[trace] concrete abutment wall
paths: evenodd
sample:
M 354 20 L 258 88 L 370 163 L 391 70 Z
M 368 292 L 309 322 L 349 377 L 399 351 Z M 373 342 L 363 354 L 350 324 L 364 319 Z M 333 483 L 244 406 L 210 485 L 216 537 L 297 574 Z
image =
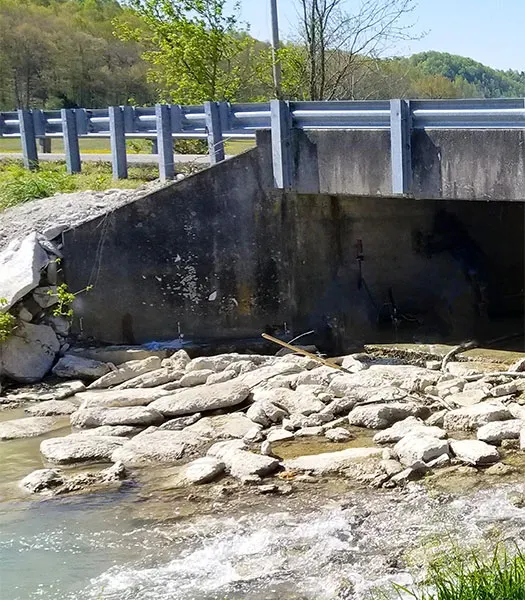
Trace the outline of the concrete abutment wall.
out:
M 76 326 L 86 336 L 107 343 L 132 343 L 176 339 L 182 331 L 187 339 L 257 338 L 263 331 L 281 333 L 286 328 L 297 334 L 312 328 L 317 331 L 317 342 L 328 351 L 339 351 L 372 341 L 456 341 L 471 337 L 487 339 L 523 328 L 524 206 L 523 179 L 522 132 L 438 131 L 412 134 L 415 198 L 391 198 L 389 132 L 296 132 L 294 144 L 294 192 L 272 190 L 271 149 L 268 133 L 260 134 L 257 148 L 65 233 L 64 262 L 68 284 L 74 291 L 92 283 L 94 289 L 77 299 Z M 496 202 L 468 202 L 489 197 Z

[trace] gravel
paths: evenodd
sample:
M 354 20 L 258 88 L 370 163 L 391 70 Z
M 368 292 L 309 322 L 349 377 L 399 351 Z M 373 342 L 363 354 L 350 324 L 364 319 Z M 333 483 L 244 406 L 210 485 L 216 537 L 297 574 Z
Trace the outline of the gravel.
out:
M 165 186 L 161 181 L 155 181 L 141 186 L 135 189 L 112 189 L 104 191 L 85 191 L 66 194 L 58 194 L 51 197 L 27 202 L 0 212 L 0 252 L 16 237 L 24 237 L 34 230 L 52 239 L 67 229 L 74 228 L 82 223 L 96 218 L 144 196 Z

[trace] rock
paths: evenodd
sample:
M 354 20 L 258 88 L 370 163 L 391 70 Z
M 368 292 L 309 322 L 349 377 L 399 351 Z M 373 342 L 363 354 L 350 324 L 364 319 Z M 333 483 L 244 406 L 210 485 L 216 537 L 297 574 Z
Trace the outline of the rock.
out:
M 29 417 L 0 422 L 0 440 L 8 440 L 35 437 L 46 434 L 64 427 L 63 422 L 56 418 L 52 417 Z
M 352 355 L 348 355 L 343 357 L 341 366 L 348 371 L 353 372 L 351 373 L 356 373 L 363 370 L 367 368 L 367 365 L 360 361 Z
M 470 465 L 478 466 L 492 463 L 498 461 L 500 457 L 498 450 L 493 446 L 478 440 L 450 440 L 450 446 L 453 453 L 460 461 Z
M 507 450 L 518 450 L 520 447 L 520 440 L 518 439 L 506 439 L 502 440 L 501 445 L 502 449 Z
M 223 371 L 228 368 L 231 364 L 237 360 L 241 360 L 241 356 L 237 354 L 225 354 L 221 355 L 206 357 L 199 357 L 192 360 L 187 364 L 186 369 L 187 372 L 191 372 L 204 370 L 209 371 L 213 374 Z
M 299 374 L 296 381 L 296 385 L 313 384 L 327 386 L 336 377 L 341 376 L 343 372 L 334 368 L 326 366 L 319 366 L 314 369 L 309 371 L 305 371 Z
M 374 442 L 379 444 L 390 443 L 396 443 L 404 437 L 409 434 L 425 435 L 442 439 L 447 437 L 447 433 L 439 427 L 425 425 L 421 420 L 414 417 L 408 417 L 402 421 L 399 421 L 389 428 L 379 432 L 374 437 Z
M 111 407 L 145 406 L 160 398 L 169 394 L 166 390 L 147 389 L 125 390 L 114 390 L 87 391 L 76 395 L 75 400 L 81 401 L 80 408 Z
M 301 368 L 296 364 L 284 362 L 280 362 L 273 365 L 264 366 L 253 371 L 248 372 L 238 376 L 235 381 L 247 386 L 251 389 L 253 389 L 275 379 L 280 376 L 293 375 L 301 372 Z M 287 381 L 287 387 L 289 387 L 288 379 Z
M 231 368 L 226 370 L 218 373 L 214 373 L 208 377 L 207 382 L 208 384 L 221 383 L 232 380 L 237 376 L 237 372 Z
M 523 421 L 525 421 L 525 407 L 515 402 L 512 402 L 507 405 L 506 406 L 509 411 L 514 419 L 519 419 Z
M 60 348 L 60 344 L 56 335 L 52 328 L 42 325 L 20 322 L 12 335 L 0 345 L 0 376 L 4 376 L 21 383 L 30 383 L 40 381 L 50 370 Z
M 347 416 L 355 406 L 357 402 L 356 398 L 346 397 L 341 398 L 337 398 L 332 401 L 324 407 L 321 413 L 329 413 L 334 416 L 343 415 Z
M 201 438 L 192 433 L 184 431 L 165 431 L 158 430 L 146 435 L 143 434 L 126 441 L 124 445 L 114 451 L 111 457 L 113 462 L 121 461 L 128 467 L 143 466 L 155 463 L 175 463 L 183 458 L 192 456 L 210 441 L 206 438 Z
M 185 428 L 184 431 L 189 433 L 191 432 L 201 437 L 215 440 L 220 439 L 243 438 L 253 427 L 253 422 L 241 413 L 233 413 L 229 414 L 201 418 L 196 423 Z
M 199 485 L 211 482 L 224 472 L 225 467 L 224 463 L 211 456 L 206 456 L 197 459 L 181 467 L 176 474 L 168 479 L 165 483 L 163 487 L 167 488 L 174 487 L 185 487 L 189 485 Z
M 418 479 L 424 474 L 426 469 L 425 466 L 420 463 L 417 463 L 413 466 L 405 469 L 391 477 L 391 482 L 397 485 L 404 485 L 410 481 L 413 481 Z
M 118 345 L 116 346 L 92 347 L 75 348 L 69 353 L 79 356 L 119 366 L 124 363 L 128 363 L 132 361 L 140 361 L 152 357 L 157 357 L 162 361 L 167 359 L 169 350 L 150 350 L 140 346 L 126 346 Z M 163 365 L 159 365 L 158 368 Z
M 151 407 L 157 410 L 167 417 L 173 417 L 207 411 L 233 407 L 243 402 L 250 395 L 250 388 L 237 380 L 197 388 L 181 389 L 170 395 L 160 398 L 152 403 Z
M 52 370 L 53 374 L 59 377 L 71 379 L 96 379 L 110 372 L 112 368 L 106 363 L 75 356 L 67 353 L 65 356 L 61 357 Z
M 35 289 L 33 293 L 33 298 L 35 301 L 41 308 L 46 309 L 58 303 L 57 288 L 56 286 L 42 286 Z
M 491 389 L 491 395 L 494 397 L 500 397 L 514 394 L 518 392 L 518 387 L 516 382 L 512 381 L 507 383 L 496 386 Z
M 384 429 L 396 422 L 405 419 L 410 416 L 419 417 L 423 418 L 428 416 L 428 408 L 416 404 L 411 402 L 402 403 L 398 402 L 393 402 L 386 404 L 376 404 L 360 406 L 356 406 L 350 413 L 348 418 L 350 425 L 365 427 L 373 429 Z
M 285 354 L 281 360 L 294 364 L 298 365 L 303 370 L 311 370 L 320 366 L 319 362 L 306 356 L 301 355 L 297 354 L 289 353 L 290 354 Z
M 135 407 L 101 407 L 80 409 L 73 413 L 70 418 L 72 426 L 84 429 L 92 428 L 106 425 L 113 426 L 123 425 L 138 426 L 145 426 L 161 424 L 164 420 L 163 415 L 157 411 L 148 407 L 137 406 Z
M 340 472 L 356 464 L 372 458 L 377 458 L 381 456 L 381 449 L 375 448 L 351 448 L 339 451 L 314 455 L 299 456 L 297 458 L 285 460 L 284 465 L 287 471 L 310 471 L 316 474 L 324 474 Z
M 443 454 L 448 454 L 449 450 L 449 446 L 448 441 L 434 437 L 415 433 L 409 433 L 398 442 L 394 447 L 394 451 L 397 455 L 400 462 L 407 467 L 411 467 L 415 463 L 420 462 L 427 463 L 435 459 Z
M 241 440 L 236 439 L 234 440 L 224 441 L 215 443 L 208 449 L 207 454 L 208 456 L 212 456 L 226 463 L 229 459 L 228 457 L 239 450 L 247 450 L 246 444 Z
M 380 467 L 387 475 L 391 477 L 403 471 L 404 467 L 396 460 L 390 459 L 383 459 L 380 463 Z
M 26 322 L 31 322 L 33 318 L 32 314 L 28 309 L 23 306 L 19 309 L 18 316 L 18 318 L 23 321 Z
M 301 414 L 291 414 L 288 419 L 293 429 L 296 429 L 310 427 L 319 427 L 325 425 L 333 420 L 333 416 L 329 413 L 315 413 L 308 416 Z
M 70 333 L 71 325 L 70 321 L 66 318 L 62 316 L 47 315 L 42 322 L 44 324 L 50 326 L 54 330 L 56 334 L 63 337 L 67 337 Z M 62 352 L 66 352 L 69 347 L 67 349 L 61 348 Z
M 430 370 L 439 371 L 441 368 L 442 361 L 438 360 L 429 360 L 425 362 L 425 367 Z
M 516 473 L 516 469 L 510 465 L 499 462 L 486 469 L 485 474 L 492 476 L 504 476 Z
M 126 381 L 116 386 L 116 389 L 150 388 L 151 388 L 173 382 L 178 382 L 184 377 L 184 371 L 180 370 L 174 370 L 170 368 L 163 367 L 143 374 Z
M 509 367 L 508 371 L 511 372 L 520 372 L 525 371 L 525 358 L 520 358 L 514 363 Z
M 265 439 L 265 435 L 261 432 L 261 426 L 255 425 L 248 431 L 242 439 L 244 443 L 248 446 L 257 443 L 261 442 Z
M 189 372 L 185 373 L 183 377 L 180 379 L 180 383 L 181 387 L 191 387 L 200 385 L 205 384 L 210 376 L 214 374 L 214 371 L 210 370 L 196 370 Z
M 279 489 L 278 485 L 272 484 L 269 484 L 265 485 L 261 485 L 257 487 L 257 489 L 262 495 L 278 493 Z
M 469 376 L 476 375 L 480 372 L 476 367 L 475 363 L 453 362 L 449 362 L 446 366 L 445 370 L 452 375 L 459 378 L 465 378 Z
M 519 439 L 521 429 L 525 426 L 524 422 L 518 419 L 511 419 L 513 420 L 501 421 L 496 421 L 488 423 L 479 428 L 477 432 L 477 436 L 478 440 L 494 444 L 498 444 L 505 439 Z
M 449 377 L 448 378 L 442 377 L 440 381 L 436 385 L 436 391 L 437 395 L 441 398 L 447 398 L 448 396 L 462 392 L 465 385 L 465 380 L 455 377 Z
M 444 423 L 444 418 L 448 411 L 446 408 L 445 410 L 441 410 L 434 413 L 428 417 L 425 422 L 427 426 L 431 426 L 442 427 Z
M 345 417 L 339 417 L 339 418 L 332 420 L 328 422 L 323 425 L 323 429 L 325 432 L 333 428 L 342 426 L 346 424 L 347 422 L 347 418 Z
M 153 356 L 142 360 L 130 361 L 122 364 L 115 370 L 99 378 L 89 386 L 89 389 L 106 389 L 110 387 L 115 386 L 146 373 L 161 368 L 161 360 L 158 356 Z
M 159 428 L 159 430 L 181 430 L 192 425 L 198 421 L 202 418 L 202 413 L 197 413 L 184 417 L 178 417 L 165 422 Z
M 279 423 L 286 417 L 287 413 L 267 400 L 261 400 L 253 403 L 249 408 L 246 414 L 250 420 L 263 426 L 267 427 L 274 423 Z
M 345 442 L 350 440 L 355 437 L 347 430 L 341 427 L 335 427 L 335 428 L 327 430 L 324 434 L 327 439 L 333 442 Z
M 64 478 L 56 471 L 52 469 L 38 469 L 26 476 L 20 483 L 20 487 L 31 493 L 37 493 L 48 492 L 64 483 Z
M 67 400 L 48 400 L 50 401 L 45 401 L 36 405 L 25 408 L 25 412 L 33 416 L 49 416 L 70 415 L 75 412 L 78 408 L 77 404 Z
M 185 350 L 179 350 L 169 357 L 163 360 L 161 366 L 176 371 L 180 370 L 184 371 L 191 360 L 189 356 Z
M 254 390 L 253 397 L 255 402 L 262 401 L 268 402 L 284 410 L 288 413 L 299 413 L 304 415 L 308 415 L 319 412 L 325 408 L 324 403 L 317 398 L 313 393 L 300 393 L 284 388 L 274 388 L 276 389 Z
M 261 455 L 266 456 L 272 456 L 272 447 L 270 442 L 266 440 L 262 442 L 260 451 Z
M 475 389 L 451 394 L 447 396 L 447 404 L 454 404 L 461 407 L 465 407 L 472 406 L 481 402 L 487 398 L 487 394 L 483 390 L 479 389 Z
M 121 425 L 113 426 L 106 425 L 89 429 L 78 430 L 76 433 L 84 435 L 89 435 L 111 437 L 131 437 L 137 435 L 143 431 L 142 427 L 137 427 L 125 425 Z
M 433 469 L 435 468 L 439 468 L 449 466 L 451 461 L 449 455 L 445 453 L 428 462 L 427 465 L 428 467 Z
M 256 454 L 243 450 L 239 450 L 234 452 L 226 458 L 225 463 L 230 475 L 243 481 L 253 477 L 263 477 L 271 474 L 279 468 L 280 463 L 276 458 Z
M 295 433 L 295 437 L 316 437 L 324 435 L 324 429 L 320 426 L 315 427 L 305 427 L 300 429 Z
M 268 433 L 266 439 L 271 443 L 282 442 L 292 440 L 295 438 L 294 434 L 286 430 L 277 428 L 279 429 L 274 429 Z
M 40 281 L 42 269 L 46 267 L 50 260 L 44 249 L 40 246 L 36 232 L 32 232 L 23 239 L 14 239 L 0 254 L 0 297 L 6 300 L 5 304 L 0 307 L 0 312 L 5 312 L 32 290 L 36 288 Z
M 79 434 L 72 434 L 61 438 L 55 438 L 44 440 L 40 446 L 40 452 L 47 461 L 54 464 L 70 464 L 84 462 L 109 462 L 113 452 L 124 444 L 124 440 L 120 437 L 100 436 L 90 436 Z
M 491 402 L 485 402 L 468 407 L 457 409 L 450 411 L 445 415 L 444 422 L 444 428 L 447 430 L 474 430 L 492 421 L 503 421 L 511 419 L 512 415 L 504 405 L 496 401 Z
M 16 401 L 43 402 L 50 400 L 62 400 L 70 397 L 85 390 L 85 385 L 79 381 L 71 381 L 67 382 L 61 383 L 45 390 L 31 390 L 27 391 L 23 390 L 10 395 L 11 398 Z M 72 402 L 77 404 L 80 402 L 75 399 L 71 399 Z

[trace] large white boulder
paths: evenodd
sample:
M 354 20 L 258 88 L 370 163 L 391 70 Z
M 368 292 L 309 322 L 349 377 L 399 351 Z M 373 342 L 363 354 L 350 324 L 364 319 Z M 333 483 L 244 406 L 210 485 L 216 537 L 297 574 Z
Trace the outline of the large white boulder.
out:
M 494 446 L 478 440 L 450 440 L 450 446 L 453 453 L 459 460 L 470 465 L 479 466 L 487 464 L 491 464 L 498 461 L 500 457 L 498 450 Z
M 52 368 L 56 355 L 61 347 L 56 335 L 52 328 L 45 325 L 37 325 L 21 321 L 11 336 L 4 342 L 0 344 L 0 374 L 21 383 L 30 383 L 40 381 Z
M 54 375 L 62 378 L 73 379 L 98 379 L 111 371 L 111 367 L 106 363 L 70 354 L 66 354 L 58 360 L 52 371 Z
M 250 391 L 249 387 L 239 382 L 237 377 L 237 380 L 194 388 L 181 389 L 170 395 L 160 398 L 152 403 L 151 407 L 157 410 L 167 417 L 173 417 L 224 408 L 229 408 L 238 405 L 248 398 Z
M 409 433 L 398 442 L 394 447 L 394 451 L 398 458 L 400 463 L 408 467 L 420 462 L 427 463 L 435 459 L 444 454 L 448 454 L 449 450 L 449 446 L 448 441 L 434 437 L 415 433 Z
M 396 423 L 391 427 L 377 433 L 373 438 L 375 443 L 396 443 L 408 434 L 426 435 L 442 439 L 447 437 L 447 433 L 441 428 L 433 426 L 428 426 L 420 419 L 412 416 Z
M 49 262 L 49 258 L 44 249 L 40 246 L 36 231 L 23 238 L 14 240 L 0 254 L 0 297 L 6 301 L 0 307 L 0 313 L 5 312 L 32 290 L 39 285 L 42 270 Z
M 512 415 L 509 411 L 501 402 L 494 401 L 492 402 L 484 402 L 467 407 L 456 409 L 448 412 L 444 418 L 444 429 L 449 430 L 474 430 L 492 421 L 503 421 L 512 419 Z
M 410 416 L 419 417 L 423 418 L 428 416 L 428 409 L 412 402 L 391 402 L 391 403 L 356 406 L 350 413 L 348 417 L 350 425 L 365 427 L 373 429 L 385 429 L 398 421 L 405 419 Z
M 501 441 L 511 439 L 519 439 L 521 430 L 525 427 L 525 423 L 521 420 L 517 419 L 510 419 L 512 420 L 500 421 L 494 421 L 480 427 L 477 432 L 477 436 L 478 440 L 494 444 L 499 444 Z
M 161 368 L 161 359 L 155 355 L 141 360 L 131 361 L 123 363 L 115 370 L 103 376 L 92 383 L 88 389 L 103 389 L 118 385 L 124 382 L 144 374 Z
M 145 427 L 152 425 L 159 425 L 165 420 L 161 413 L 149 407 L 135 406 L 137 407 L 107 407 L 89 408 L 81 409 L 72 414 L 70 418 L 72 426 L 85 429 L 103 426 L 107 425 L 112 426 L 124 425 Z
M 316 395 L 310 391 L 295 391 L 285 388 L 274 388 L 272 389 L 258 389 L 253 392 L 253 397 L 255 402 L 262 401 L 270 402 L 276 406 L 283 409 L 290 414 L 294 413 L 299 414 L 308 415 L 319 412 L 325 408 L 324 403 L 316 397 Z

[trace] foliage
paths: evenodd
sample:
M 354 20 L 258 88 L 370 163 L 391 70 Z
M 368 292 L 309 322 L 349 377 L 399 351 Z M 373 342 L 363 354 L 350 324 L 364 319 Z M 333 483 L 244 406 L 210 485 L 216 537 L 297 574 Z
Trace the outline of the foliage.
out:
M 90 285 L 83 289 L 75 293 L 70 292 L 67 284 L 64 283 L 57 286 L 56 293 L 51 290 L 47 293 L 52 296 L 56 296 L 58 302 L 53 311 L 53 315 L 56 317 L 64 317 L 70 320 L 74 317 L 74 313 L 72 305 L 76 297 L 80 294 L 90 291 L 94 286 Z
M 129 178 L 125 180 L 114 180 L 112 176 L 111 167 L 108 163 L 84 163 L 82 174 L 68 175 L 63 164 L 59 163 L 42 163 L 39 169 L 35 171 L 29 171 L 23 168 L 22 162 L 8 161 L 0 164 L 0 211 L 5 209 L 31 200 L 48 197 L 56 193 L 64 193 L 85 190 L 93 190 L 97 191 L 117 187 L 132 188 L 157 178 L 158 172 L 156 166 L 146 167 L 130 167 L 128 171 Z
M 16 327 L 16 319 L 13 315 L 8 312 L 0 312 L 0 343 L 5 342 L 10 336 L 13 332 Z M 7 305 L 7 300 L 4 298 L 0 298 L 0 310 Z
M 157 86 L 162 99 L 183 104 L 201 103 L 206 100 L 233 100 L 238 96 L 243 72 L 238 59 L 243 52 L 248 51 L 254 42 L 239 25 L 239 3 L 235 2 L 231 13 L 227 11 L 227 0 L 186 0 L 179 2 L 168 0 L 129 0 L 136 14 L 141 17 L 141 22 L 134 25 L 125 19 L 116 19 L 117 35 L 123 40 L 133 40 L 147 47 L 142 57 L 151 65 L 149 77 Z
M 504 547 L 498 546 L 492 555 L 487 558 L 481 557 L 479 553 L 473 552 L 466 554 L 456 553 L 438 557 L 429 566 L 427 580 L 414 591 L 398 586 L 399 597 L 405 594 L 417 600 L 522 600 L 525 596 L 525 556 L 519 550 L 512 556 Z

